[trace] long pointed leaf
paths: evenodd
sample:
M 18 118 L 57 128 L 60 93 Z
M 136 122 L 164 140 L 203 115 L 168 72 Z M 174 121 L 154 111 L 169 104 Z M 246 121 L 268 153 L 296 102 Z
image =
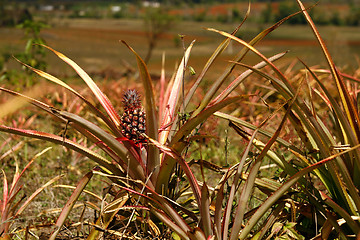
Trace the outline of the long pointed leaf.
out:
M 201 221 L 203 225 L 203 228 L 205 235 L 207 238 L 213 235 L 212 229 L 212 225 L 210 215 L 210 204 L 209 193 L 208 188 L 206 182 L 204 182 L 201 191 L 201 205 L 200 207 Z
M 0 131 L 6 132 L 18 135 L 39 139 L 55 143 L 60 145 L 64 145 L 64 146 L 74 150 L 88 157 L 112 173 L 121 175 L 121 171 L 112 164 L 106 159 L 94 152 L 90 149 L 83 146 L 75 142 L 71 141 L 67 139 L 53 134 L 47 133 L 31 130 L 12 128 L 6 126 L 0 125 Z
M 89 87 L 106 111 L 116 126 L 120 126 L 120 118 L 118 114 L 109 100 L 85 71 L 81 68 L 72 60 L 67 57 L 63 54 L 49 47 L 50 46 L 40 45 L 50 50 L 54 53 L 61 59 L 72 67 L 85 82 Z
M 128 167 L 129 171 L 135 174 L 135 178 L 141 180 L 145 181 L 145 177 L 144 170 L 141 165 L 141 159 L 136 159 L 136 157 L 132 154 L 113 136 L 102 129 L 96 125 L 79 116 L 78 115 L 63 111 L 59 111 L 54 109 L 53 112 L 56 115 L 58 115 L 70 121 L 75 123 L 84 128 L 100 139 L 104 143 L 121 158 L 124 162 L 128 162 L 129 166 Z M 148 183 L 151 184 L 151 182 Z
M 175 117 L 176 109 L 178 106 L 179 101 L 183 85 L 182 84 L 182 83 L 184 79 L 185 68 L 187 64 L 194 41 L 190 44 L 190 45 L 185 52 L 184 56 L 178 68 L 169 98 L 166 107 L 164 114 L 164 117 L 161 125 L 162 131 L 159 136 L 159 142 L 163 144 L 167 142 L 170 131 L 171 126 L 170 123 L 174 121 Z M 169 126 L 165 128 L 164 127 L 164 126 Z
M 57 236 L 65 222 L 73 207 L 86 186 L 92 177 L 94 172 L 90 171 L 92 172 L 87 173 L 78 183 L 76 188 L 68 200 L 59 216 L 55 225 L 56 227 L 55 231 L 52 234 L 49 239 L 50 240 L 55 240 Z
M 241 63 L 237 63 L 237 64 L 248 68 L 265 78 L 271 81 L 275 87 L 286 99 L 290 99 L 294 98 L 295 100 L 293 105 L 293 109 L 297 114 L 301 121 L 304 125 L 307 131 L 308 137 L 314 139 L 310 142 L 315 142 L 318 149 L 319 147 L 320 153 L 324 156 L 330 156 L 331 154 L 328 147 L 330 145 L 334 145 L 336 144 L 334 140 L 327 130 L 323 126 L 320 119 L 316 116 L 313 115 L 313 113 L 304 102 L 295 96 L 295 90 L 291 87 L 286 79 L 280 71 L 270 62 L 269 63 L 277 74 L 282 80 L 278 79 L 250 66 Z M 296 120 L 292 118 L 290 114 L 290 120 Z M 267 62 L 266 58 L 263 59 Z
M 241 119 L 225 113 L 221 112 L 216 112 L 215 111 L 214 116 L 224 119 L 225 119 L 238 124 L 245 127 L 254 130 L 258 127 Z M 281 138 L 279 138 L 278 137 L 277 142 L 287 148 L 290 148 L 295 151 L 301 153 L 301 150 L 297 148 L 297 147 Z M 263 129 L 258 129 L 259 133 L 265 136 L 270 138 L 274 133 Z
M 18 97 L 20 98 L 18 99 L 23 99 L 25 101 L 29 102 L 35 106 L 47 112 L 48 113 L 52 114 L 51 107 L 48 105 L 42 102 L 27 96 L 2 87 L 0 87 L 0 90 L 15 96 Z
M 123 192 L 122 192 L 117 195 L 115 200 L 114 200 L 106 206 L 100 216 L 96 222 L 96 225 L 101 225 L 99 226 L 103 229 L 107 229 L 109 225 L 118 212 L 121 208 L 126 203 L 129 198 L 129 196 L 125 191 Z M 95 239 L 99 239 L 98 238 L 101 232 L 98 228 L 94 227 L 87 238 L 87 240 Z
M 340 122 L 342 126 L 344 133 L 345 137 L 348 139 L 352 146 L 356 144 L 357 140 L 354 132 L 353 132 L 351 127 L 345 116 L 338 103 L 329 92 L 315 74 L 307 65 L 303 63 L 308 70 L 324 92 L 328 98 L 334 111 Z M 355 204 L 357 209 L 360 209 L 360 197 L 356 188 L 354 182 L 351 177 L 348 170 L 345 165 L 344 161 L 340 158 L 336 160 L 343 177 L 346 184 L 349 190 L 349 192 Z M 356 155 L 355 159 L 360 159 L 358 148 L 357 150 L 353 151 Z
M 245 212 L 247 202 L 254 187 L 255 179 L 263 159 L 267 154 L 271 147 L 275 142 L 281 131 L 291 111 L 289 106 L 286 112 L 273 136 L 270 139 L 262 150 L 260 154 L 256 159 L 254 164 L 251 168 L 248 178 L 241 192 L 238 205 L 235 214 L 235 218 L 233 227 L 230 236 L 230 240 L 238 239 L 238 234 L 240 233 L 241 227 Z M 295 97 L 289 105 L 292 106 L 293 103 L 295 99 Z
M 227 239 L 228 237 L 228 229 L 230 222 L 231 212 L 236 189 L 237 188 L 241 173 L 243 169 L 243 167 L 247 158 L 254 139 L 258 131 L 258 129 L 256 129 L 252 135 L 251 139 L 246 147 L 238 166 L 234 178 L 233 183 L 232 183 L 226 206 L 224 215 L 222 231 L 223 235 L 223 239 Z
M 199 107 L 194 111 L 193 115 L 196 115 L 205 108 L 207 107 L 211 100 L 215 95 L 218 90 L 228 77 L 235 67 L 235 66 L 232 62 L 227 68 L 224 72 L 216 81 L 211 87 L 202 100 Z M 241 50 L 238 55 L 234 58 L 234 62 L 240 62 L 245 56 L 248 52 L 249 50 L 248 46 L 254 46 L 258 43 L 270 33 L 280 26 L 283 23 L 290 18 L 300 13 L 302 11 L 299 11 L 284 18 L 268 28 L 264 30 L 251 40 L 246 47 Z M 228 34 L 233 37 L 226 36 L 230 39 L 235 40 L 233 34 Z
M 178 213 L 175 209 L 172 208 L 166 199 L 165 199 L 160 195 L 152 189 L 145 185 L 146 188 L 153 194 L 152 197 L 150 197 L 141 193 L 126 187 L 120 186 L 119 187 L 128 191 L 135 194 L 147 199 L 157 205 L 157 208 L 163 210 L 167 215 L 167 216 L 171 218 L 175 223 L 179 227 L 184 231 L 187 232 L 191 230 L 184 220 Z M 151 210 L 155 208 L 150 208 L 150 210 Z
M 231 40 L 229 38 L 222 41 L 212 54 L 210 58 L 209 58 L 194 84 L 193 85 L 190 89 L 186 97 L 184 102 L 185 108 L 187 107 L 195 92 L 198 87 L 203 80 L 205 75 L 215 61 L 220 55 L 228 46 Z M 241 27 L 244 24 L 250 13 L 250 1 L 248 7 L 248 8 L 244 18 L 240 25 L 232 32 L 232 35 L 235 35 Z
M 36 196 L 37 196 L 47 187 L 60 179 L 64 175 L 59 175 L 49 181 L 34 192 L 24 203 L 18 210 L 15 215 L 15 217 L 21 214 L 26 208 L 33 200 Z
M 0 105 L 1 110 L 0 113 L 0 118 L 1 118 L 9 114 L 14 112 L 20 108 L 27 104 L 28 101 L 22 97 L 19 97 L 20 94 L 16 95 L 17 93 L 15 92 L 2 87 L 0 87 L 0 90 L 3 91 L 7 92 L 15 96 L 17 96 L 16 97 Z M 42 90 L 41 89 L 40 87 L 36 87 L 26 92 L 26 94 L 28 94 L 31 96 L 38 96 L 40 95 Z
M 353 102 L 350 97 L 348 90 L 347 90 L 344 82 L 336 68 L 331 56 L 325 44 L 325 43 L 308 13 L 300 0 L 297 0 L 298 4 L 303 12 L 304 15 L 321 47 L 322 51 L 324 54 L 330 68 L 332 75 L 334 79 L 343 105 L 346 113 L 353 129 L 357 136 L 359 142 L 360 140 L 360 126 L 359 128 L 360 118 L 358 112 Z
M 67 124 L 69 124 L 69 122 L 70 121 L 65 118 L 57 114 L 57 110 L 44 103 L 37 100 L 21 94 L 4 88 L 0 87 L 0 90 L 22 98 L 39 108 L 56 117 Z M 100 139 L 95 137 L 92 133 L 92 132 L 86 130 L 80 126 L 76 125 L 74 125 L 75 128 L 85 136 L 95 143 L 97 143 L 101 141 Z M 102 144 L 100 144 L 100 147 L 112 157 L 113 159 L 118 161 L 122 166 L 125 170 L 127 168 L 125 163 L 120 159 L 118 155 L 114 154 L 114 152 L 113 151 Z M 123 142 L 124 146 L 131 152 L 136 154 L 136 150 L 132 147 L 130 143 L 126 142 Z M 71 126 L 73 124 L 71 123 L 70 123 Z M 115 132 L 117 131 L 116 129 Z
M 13 182 L 10 191 L 10 195 L 9 193 L 10 198 L 12 198 L 16 196 L 15 192 L 16 192 L 19 187 L 20 181 L 19 181 L 22 176 L 25 172 L 35 160 L 37 158 L 51 149 L 51 147 L 48 147 L 35 155 L 23 169 L 21 173 L 19 174 L 15 173 L 14 177 L 13 178 Z
M 1 203 L 2 203 L 1 207 L 2 217 L 2 219 L 5 211 L 5 209 L 6 205 L 8 201 L 8 195 L 9 191 L 8 187 L 8 183 L 6 175 L 3 169 L 1 169 L 3 177 L 3 195 Z
M 201 191 L 197 181 L 190 168 L 186 161 L 180 156 L 172 149 L 160 143 L 153 139 L 149 138 L 147 138 L 150 142 L 160 149 L 163 152 L 170 156 L 171 156 L 171 158 L 176 160 L 182 168 L 188 178 L 188 180 L 191 186 L 196 200 L 199 206 L 201 205 Z
M 118 128 L 115 124 L 115 123 L 111 121 L 98 109 L 89 101 L 83 96 L 64 82 L 52 75 L 43 71 L 34 68 L 18 60 L 16 61 L 18 61 L 22 64 L 36 73 L 40 76 L 61 86 L 68 90 L 74 94 L 87 104 L 94 113 L 98 116 L 111 128 L 113 132 L 121 137 L 120 132 Z
M 189 119 L 180 129 L 176 134 L 173 139 L 171 143 L 171 144 L 175 144 L 182 138 L 187 136 L 192 131 L 200 124 L 208 118 L 215 112 L 227 106 L 232 103 L 238 101 L 243 98 L 242 96 L 238 96 L 236 97 L 232 97 L 227 99 L 208 107 L 201 112 L 197 115 Z
M 345 219 L 345 220 L 351 229 L 354 233 L 359 233 L 360 231 L 360 225 L 352 219 L 349 213 L 340 206 L 324 193 L 321 190 L 320 192 L 322 197 L 326 204 L 333 208 L 335 212 L 336 212 Z
M 187 235 L 178 225 L 171 221 L 164 213 L 159 210 L 155 208 L 151 208 L 151 212 L 160 220 L 164 223 L 177 234 L 181 237 L 181 239 L 185 240 L 189 240 L 190 239 Z
M 213 100 L 213 102 L 218 102 L 223 100 L 228 96 L 230 95 L 233 90 L 237 87 L 249 76 L 253 73 L 253 71 L 249 69 L 248 69 L 235 79 L 233 81 L 230 85 Z M 273 62 L 283 57 L 287 52 L 283 52 L 275 55 L 269 58 L 269 62 Z M 266 66 L 268 64 L 264 61 L 262 61 L 254 66 L 254 68 L 259 69 L 260 69 Z
M 332 160 L 344 154 L 355 150 L 360 147 L 360 145 L 351 148 L 340 153 L 331 156 L 303 169 L 290 178 L 289 180 L 282 184 L 282 186 L 264 202 L 249 220 L 241 232 L 239 236 L 240 239 L 245 239 L 259 220 L 265 213 L 269 209 L 270 209 L 277 200 L 293 185 L 301 179 L 305 175 L 311 172 L 315 169 Z
M 200 124 L 208 118 L 215 112 L 226 106 L 239 100 L 242 98 L 241 96 L 237 97 L 229 98 L 223 101 L 213 105 L 201 112 L 196 116 L 188 120 L 175 135 L 170 144 L 170 145 L 176 152 L 181 153 L 186 145 L 186 144 L 179 140 L 183 139 L 182 138 L 186 137 Z M 157 191 L 161 192 L 162 190 L 167 191 L 168 181 L 170 177 L 171 171 L 175 165 L 176 161 L 170 157 L 166 157 L 162 162 L 158 178 L 156 187 Z

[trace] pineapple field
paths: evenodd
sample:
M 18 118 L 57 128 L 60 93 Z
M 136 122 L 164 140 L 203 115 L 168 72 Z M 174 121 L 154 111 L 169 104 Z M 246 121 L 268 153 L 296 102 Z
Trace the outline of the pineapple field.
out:
M 0 49 L 2 53 L 0 83 L 0 158 L 1 162 L 0 239 L 187 239 L 191 240 L 260 239 L 360 239 L 360 177 L 359 56 L 360 33 L 353 25 L 336 28 L 313 23 L 314 10 L 322 7 L 295 0 L 296 9 L 271 24 L 253 22 L 250 3 L 236 22 L 207 22 L 180 21 L 153 8 L 155 15 L 145 15 L 144 19 L 60 19 L 52 27 L 36 20 L 26 21 L 15 28 L 1 28 Z M 289 25 L 300 16 L 305 25 Z M 203 18 L 203 5 L 195 16 Z M 209 10 L 223 12 L 223 8 L 214 7 Z M 257 13 L 260 5 L 254 4 Z

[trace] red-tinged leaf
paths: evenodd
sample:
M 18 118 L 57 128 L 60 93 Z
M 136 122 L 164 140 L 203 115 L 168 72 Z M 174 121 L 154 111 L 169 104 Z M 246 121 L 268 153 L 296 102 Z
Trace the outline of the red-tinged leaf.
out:
M 2 87 L 0 87 L 0 90 L 15 96 L 19 97 L 19 99 L 22 99 L 28 102 L 29 102 L 35 106 L 51 114 L 52 113 L 51 108 L 50 106 L 42 102 L 27 96 Z
M 241 39 L 237 38 L 237 37 L 230 34 L 226 32 L 217 30 L 212 28 L 208 28 L 207 30 L 211 31 L 216 32 L 237 42 L 244 46 L 253 52 L 267 63 L 271 68 L 279 77 L 282 81 L 284 85 L 285 83 L 286 88 L 291 89 L 288 91 L 294 92 L 286 77 L 283 74 L 273 63 L 260 52 L 256 49 L 250 44 Z M 249 67 L 249 69 L 254 70 L 252 71 L 257 70 L 257 72 L 260 70 Z M 236 62 L 234 60 L 233 64 L 240 64 L 242 63 Z
M 146 189 L 152 193 L 151 197 L 148 196 L 134 190 L 130 188 L 122 186 L 117 186 L 120 188 L 125 190 L 129 192 L 140 196 L 149 200 L 153 203 L 155 204 L 158 209 L 162 209 L 178 226 L 186 232 L 190 231 L 190 229 L 186 222 L 183 219 L 178 213 L 175 209 L 173 209 L 166 199 L 161 195 L 160 195 L 151 188 L 143 183 L 143 182 L 136 180 L 131 180 L 135 182 L 140 182 Z M 107 175 L 102 173 L 97 172 L 97 173 L 105 176 Z M 120 178 L 121 180 L 121 177 L 117 177 L 115 178 Z
M 34 72 L 40 76 L 57 84 L 67 89 L 76 95 L 81 98 L 85 98 L 80 94 L 76 91 L 76 90 L 72 88 L 64 82 L 50 74 L 38 69 L 34 68 L 31 66 L 27 64 L 20 61 L 19 59 L 15 58 L 16 62 L 17 61 Z
M 347 115 L 354 132 L 355 132 L 359 142 L 360 140 L 360 126 L 359 128 L 360 118 L 358 112 L 351 98 L 343 80 L 340 75 L 330 54 L 327 48 L 323 39 L 322 38 L 310 16 L 307 12 L 301 1 L 297 0 L 298 4 L 303 12 L 304 15 L 314 34 L 324 54 L 330 68 L 330 70 L 334 79 L 345 111 Z
M 26 166 L 20 174 L 17 169 L 14 175 L 12 184 L 10 188 L 9 195 L 9 202 L 11 202 L 13 198 L 15 198 L 21 187 L 20 182 L 21 181 L 19 181 L 21 177 L 27 168 L 32 164 L 34 160 L 31 160 Z
M 311 89 L 324 101 L 329 109 L 331 109 L 331 104 L 328 98 L 317 89 L 315 88 Z
M 110 172 L 116 175 L 121 175 L 121 171 L 114 165 L 105 158 L 94 152 L 90 149 L 83 146 L 77 143 L 62 137 L 53 134 L 30 130 L 13 128 L 1 125 L 0 126 L 0 131 L 6 132 L 18 135 L 39 139 L 55 143 L 67 147 L 76 151 L 88 157 L 99 164 Z
M 60 119 L 62 121 L 66 123 L 69 123 L 69 121 L 59 114 L 59 111 L 51 107 L 44 103 L 16 92 L 3 88 L 0 87 L 0 90 L 4 91 L 13 95 L 18 96 L 24 99 L 32 104 L 37 107 Z M 95 139 L 95 138 L 91 131 L 87 131 L 82 128 L 82 127 L 75 125 L 73 126 L 80 132 L 90 139 L 90 140 L 94 142 L 94 143 L 99 142 L 99 139 Z M 124 142 L 125 147 L 131 152 L 135 155 L 136 155 L 136 151 L 129 142 Z M 114 126 L 113 129 L 114 133 L 121 138 L 122 138 L 122 136 L 118 130 L 116 126 Z M 109 154 L 113 156 L 112 151 L 103 147 L 102 148 Z M 122 166 L 125 170 L 126 167 L 123 163 Z M 115 159 L 119 158 L 120 157 L 114 155 Z M 111 123 L 110 121 L 110 125 L 111 127 Z
M 298 4 L 303 12 L 303 13 L 315 36 L 324 54 L 330 68 L 330 71 L 335 81 L 336 87 L 339 94 L 344 111 L 347 117 L 347 121 L 349 122 L 352 129 L 352 132 L 347 131 L 347 135 L 351 135 L 356 134 L 356 139 L 355 144 L 360 143 L 360 119 L 357 107 L 355 103 L 351 97 L 349 92 L 346 87 L 345 83 L 336 67 L 334 62 L 322 38 L 310 16 L 305 9 L 301 1 L 297 0 Z M 354 157 L 355 163 L 354 169 L 360 170 L 360 164 L 359 151 L 356 152 L 357 157 Z M 358 209 L 360 202 L 359 194 L 352 191 L 352 196 L 355 193 L 356 198 L 359 198 L 356 202 Z M 358 174 L 354 174 L 354 182 L 359 182 L 360 178 Z M 348 183 L 353 185 L 353 181 L 345 181 Z M 348 198 L 345 200 L 349 202 Z
M 169 135 L 171 126 L 169 124 L 174 120 L 177 107 L 179 107 L 179 100 L 182 93 L 183 89 L 184 74 L 186 69 L 187 64 L 194 41 L 193 41 L 187 49 L 181 62 L 176 73 L 174 83 L 173 83 L 169 98 L 167 102 L 166 107 L 164 110 L 164 116 L 162 120 L 161 127 L 163 130 L 160 134 L 159 138 L 159 142 L 163 144 L 165 144 Z M 165 128 L 163 127 L 168 126 Z
M 201 203 L 200 208 L 201 220 L 203 227 L 203 231 L 204 229 L 205 236 L 210 237 L 213 235 L 211 218 L 210 215 L 210 201 L 208 188 L 206 182 L 204 182 L 201 191 Z
M 9 114 L 14 112 L 20 108 L 26 105 L 28 101 L 22 97 L 24 95 L 22 95 L 7 89 L 0 87 L 0 90 L 3 91 L 7 92 L 13 95 L 18 96 L 20 95 L 21 97 L 16 97 L 12 99 L 11 99 L 4 103 L 0 105 L 0 110 L 1 108 L 0 114 L 0 118 L 1 118 Z M 30 90 L 25 93 L 32 96 L 41 96 L 44 91 L 39 87 L 41 86 L 38 86 L 34 87 Z
M 12 154 L 17 151 L 21 149 L 22 149 L 23 145 L 24 147 L 25 142 L 23 141 L 19 141 L 15 146 L 11 146 L 9 150 L 4 153 L 4 154 L 0 156 L 0 161 L 11 154 Z M 6 145 L 8 142 L 9 141 L 5 141 Z M 9 139 L 11 139 L 10 137 Z M 1 147 L 0 149 L 1 151 Z
M 216 195 L 215 209 L 214 220 L 214 229 L 215 235 L 217 239 L 222 239 L 222 232 L 224 221 L 222 221 L 223 210 L 224 190 L 225 186 L 227 183 L 229 179 L 233 174 L 238 165 L 234 165 L 233 167 L 229 168 L 227 172 L 223 176 L 219 182 L 218 186 L 216 187 L 214 193 L 213 191 L 214 196 Z
M 3 169 L 1 169 L 3 176 L 3 194 L 1 210 L 2 214 L 2 219 L 4 214 L 4 213 L 6 205 L 7 205 L 8 199 L 8 184 L 6 175 Z
M 340 106 L 337 101 L 318 78 L 315 74 L 306 64 L 302 62 L 306 68 L 310 73 L 321 88 L 325 94 L 330 103 L 330 105 L 336 115 L 338 120 L 342 127 L 343 135 L 348 139 L 349 143 L 353 146 L 357 144 L 357 138 L 354 131 L 352 129 L 349 122 Z M 353 201 L 358 209 L 360 208 L 360 199 L 357 188 L 356 189 L 355 183 L 356 181 L 350 176 L 348 168 L 344 165 L 346 165 L 341 158 L 337 160 L 339 169 L 342 173 L 342 177 L 347 187 Z M 360 160 L 359 151 L 354 151 L 355 157 L 353 158 L 358 164 L 360 167 Z M 346 200 L 349 204 L 350 208 L 352 205 L 347 197 Z M 331 184 L 331 183 L 324 182 L 325 186 Z M 357 176 L 354 176 L 356 180 Z
M 50 237 L 49 240 L 55 240 L 57 236 L 65 222 L 73 207 L 86 186 L 92 177 L 94 172 L 90 171 L 92 172 L 87 173 L 78 183 L 76 188 L 68 200 L 59 216 L 55 225 L 56 229 L 55 230 Z
M 34 192 L 24 203 L 18 210 L 15 215 L 15 217 L 21 214 L 26 208 L 33 200 L 36 196 L 37 196 L 47 187 L 60 179 L 64 175 L 59 175 L 49 181 Z
M 309 173 L 323 165 L 328 162 L 331 161 L 344 154 L 355 150 L 360 147 L 360 144 L 358 145 L 333 155 L 318 162 L 310 166 L 303 169 L 294 175 L 288 180 L 275 192 L 264 202 L 261 205 L 258 209 L 245 225 L 241 232 L 239 236 L 240 239 L 245 239 L 254 227 L 258 222 L 260 218 L 264 215 L 266 211 L 271 208 L 276 201 L 293 185 L 297 182 L 305 175 Z
M 218 78 L 205 95 L 202 100 L 199 107 L 194 111 L 193 115 L 197 114 L 205 108 L 206 108 L 209 103 L 221 86 L 223 84 L 235 67 L 235 64 L 232 63 L 230 66 L 228 66 L 224 73 Z M 246 46 L 246 48 L 243 48 L 236 57 L 235 57 L 233 62 L 240 62 L 245 57 L 249 50 L 248 46 L 254 46 L 258 43 L 269 34 L 277 28 L 283 23 L 290 18 L 300 13 L 302 11 L 299 11 L 284 18 L 279 21 L 273 25 L 266 29 L 261 32 L 249 42 Z M 225 36 L 229 39 L 235 40 L 234 36 L 232 35 L 234 34 L 230 34 L 232 37 Z M 251 47 L 250 50 L 252 50 Z
M 329 206 L 338 214 L 345 219 L 346 223 L 348 224 L 351 229 L 355 234 L 360 232 L 360 227 L 358 223 L 353 220 L 349 213 L 335 202 L 328 196 L 324 193 L 325 192 L 320 191 L 321 196 L 324 202 Z
M 360 83 L 360 79 L 357 78 L 353 76 L 349 75 L 345 73 L 340 72 L 340 75 L 345 78 L 355 82 Z
M 120 134 L 116 125 L 105 116 L 103 112 L 102 112 L 98 109 L 89 101 L 83 96 L 64 82 L 61 80 L 52 75 L 38 69 L 36 69 L 16 59 L 19 62 L 36 73 L 42 77 L 55 83 L 65 88 L 74 94 L 87 104 L 94 113 L 98 116 L 111 128 L 114 133 Z
M 187 232 L 187 234 L 190 238 L 192 240 L 205 240 L 207 239 L 205 235 L 202 230 L 198 227 L 195 228 L 191 230 L 192 231 Z
M 37 158 L 51 149 L 51 147 L 49 147 L 40 152 L 35 155 L 24 168 L 20 174 L 18 173 L 18 169 L 16 172 L 14 176 L 12 185 L 10 190 L 9 197 L 11 198 L 16 196 L 15 191 L 16 193 L 18 188 L 19 190 L 20 179 L 25 172 L 30 166 L 34 161 Z
M 186 161 L 173 150 L 170 148 L 164 145 L 153 139 L 149 138 L 147 138 L 150 142 L 160 149 L 161 151 L 170 156 L 177 161 L 182 168 L 188 178 L 189 182 L 194 194 L 194 196 L 199 206 L 201 205 L 201 193 L 200 188 L 197 181 L 190 168 Z
M 109 100 L 106 96 L 99 88 L 86 72 L 81 68 L 73 61 L 67 57 L 63 54 L 47 46 L 43 45 L 40 45 L 50 50 L 54 53 L 61 59 L 72 67 L 85 82 L 89 87 L 106 111 L 116 126 L 120 126 L 120 118 L 118 114 Z
M 351 81 L 360 83 L 360 79 L 345 73 L 341 72 L 338 70 L 339 73 L 341 77 L 344 77 L 342 78 L 347 79 Z M 322 73 L 331 74 L 331 71 L 327 69 L 313 69 L 312 71 L 315 73 Z
M 279 135 L 286 121 L 291 114 L 291 109 L 297 97 L 298 91 L 294 97 L 288 104 L 289 105 L 286 112 L 274 134 L 267 143 L 261 151 L 260 155 L 256 159 L 250 170 L 250 171 L 244 186 L 240 194 L 239 201 L 235 213 L 234 218 L 234 222 L 233 227 L 231 231 L 230 240 L 238 239 L 240 232 L 243 233 L 242 226 L 242 222 L 245 215 L 246 205 L 251 194 L 253 190 L 256 178 L 262 161 L 267 154 L 271 147 L 275 142 Z M 270 120 L 268 118 L 266 121 Z M 300 89 L 300 85 L 298 90 Z M 262 123 L 265 124 L 265 122 Z
M 223 100 L 227 97 L 249 76 L 253 73 L 253 71 L 249 69 L 248 69 L 235 79 L 233 81 L 230 85 L 228 85 L 226 89 L 225 89 L 211 102 L 215 102 L 215 103 Z M 271 62 L 273 62 L 279 59 L 284 56 L 287 52 L 282 52 L 284 53 L 280 53 L 273 56 L 268 59 Z M 263 61 L 253 66 L 256 69 L 260 69 L 266 66 L 268 64 L 264 61 Z
M 103 208 L 103 218 L 104 222 L 102 222 L 107 224 L 106 227 L 111 222 L 113 218 L 120 209 L 123 209 L 124 204 L 126 203 L 129 198 L 129 194 L 125 191 L 122 192 L 117 194 L 116 199 L 115 199 Z M 141 209 L 148 210 L 148 208 L 143 206 L 127 206 L 125 207 L 129 209 L 134 208 L 132 209 L 137 208 Z
M 216 197 L 215 209 L 214 222 L 214 231 L 217 239 L 221 239 L 221 231 L 222 227 L 221 226 L 222 208 L 222 204 L 224 197 L 224 184 L 222 184 L 221 188 L 220 188 Z
M 311 141 L 306 141 L 307 146 L 310 150 L 314 148 L 313 144 L 315 143 L 321 154 L 325 156 L 329 156 L 330 154 L 328 146 L 332 144 L 335 144 L 333 139 L 326 128 L 324 128 L 323 123 L 317 117 L 313 116 L 313 112 L 309 109 L 305 102 L 295 96 L 297 93 L 287 81 L 288 80 L 280 80 L 261 71 L 250 66 L 241 63 L 237 63 L 237 64 L 251 69 L 258 74 L 263 77 L 270 80 L 271 82 L 283 97 L 289 100 L 291 99 L 295 99 L 294 101 L 293 110 L 297 113 L 297 117 L 294 114 L 290 115 L 290 120 L 297 121 L 292 124 L 299 129 L 303 125 L 305 125 L 301 129 L 306 130 L 306 137 L 314 139 Z M 301 125 L 297 125 L 296 122 L 301 122 Z M 284 77 L 280 72 L 278 75 Z

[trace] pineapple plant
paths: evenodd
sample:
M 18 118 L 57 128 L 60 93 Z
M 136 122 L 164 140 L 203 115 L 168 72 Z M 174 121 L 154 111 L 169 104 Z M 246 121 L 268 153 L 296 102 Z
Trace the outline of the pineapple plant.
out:
M 124 94 L 122 99 L 124 110 L 124 112 L 121 118 L 121 125 L 122 129 L 121 131 L 124 136 L 128 139 L 132 141 L 137 144 L 145 142 L 145 138 L 141 135 L 146 132 L 145 120 L 146 118 L 144 110 L 142 109 L 140 97 L 137 91 L 133 89 L 128 89 Z

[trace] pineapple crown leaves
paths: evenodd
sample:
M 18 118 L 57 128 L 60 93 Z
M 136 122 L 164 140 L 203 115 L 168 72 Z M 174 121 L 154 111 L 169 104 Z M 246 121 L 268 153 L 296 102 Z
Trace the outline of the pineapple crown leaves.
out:
M 125 110 L 130 109 L 140 108 L 141 107 L 141 103 L 140 96 L 137 90 L 133 89 L 129 89 L 124 92 L 123 99 L 122 98 L 123 105 Z

